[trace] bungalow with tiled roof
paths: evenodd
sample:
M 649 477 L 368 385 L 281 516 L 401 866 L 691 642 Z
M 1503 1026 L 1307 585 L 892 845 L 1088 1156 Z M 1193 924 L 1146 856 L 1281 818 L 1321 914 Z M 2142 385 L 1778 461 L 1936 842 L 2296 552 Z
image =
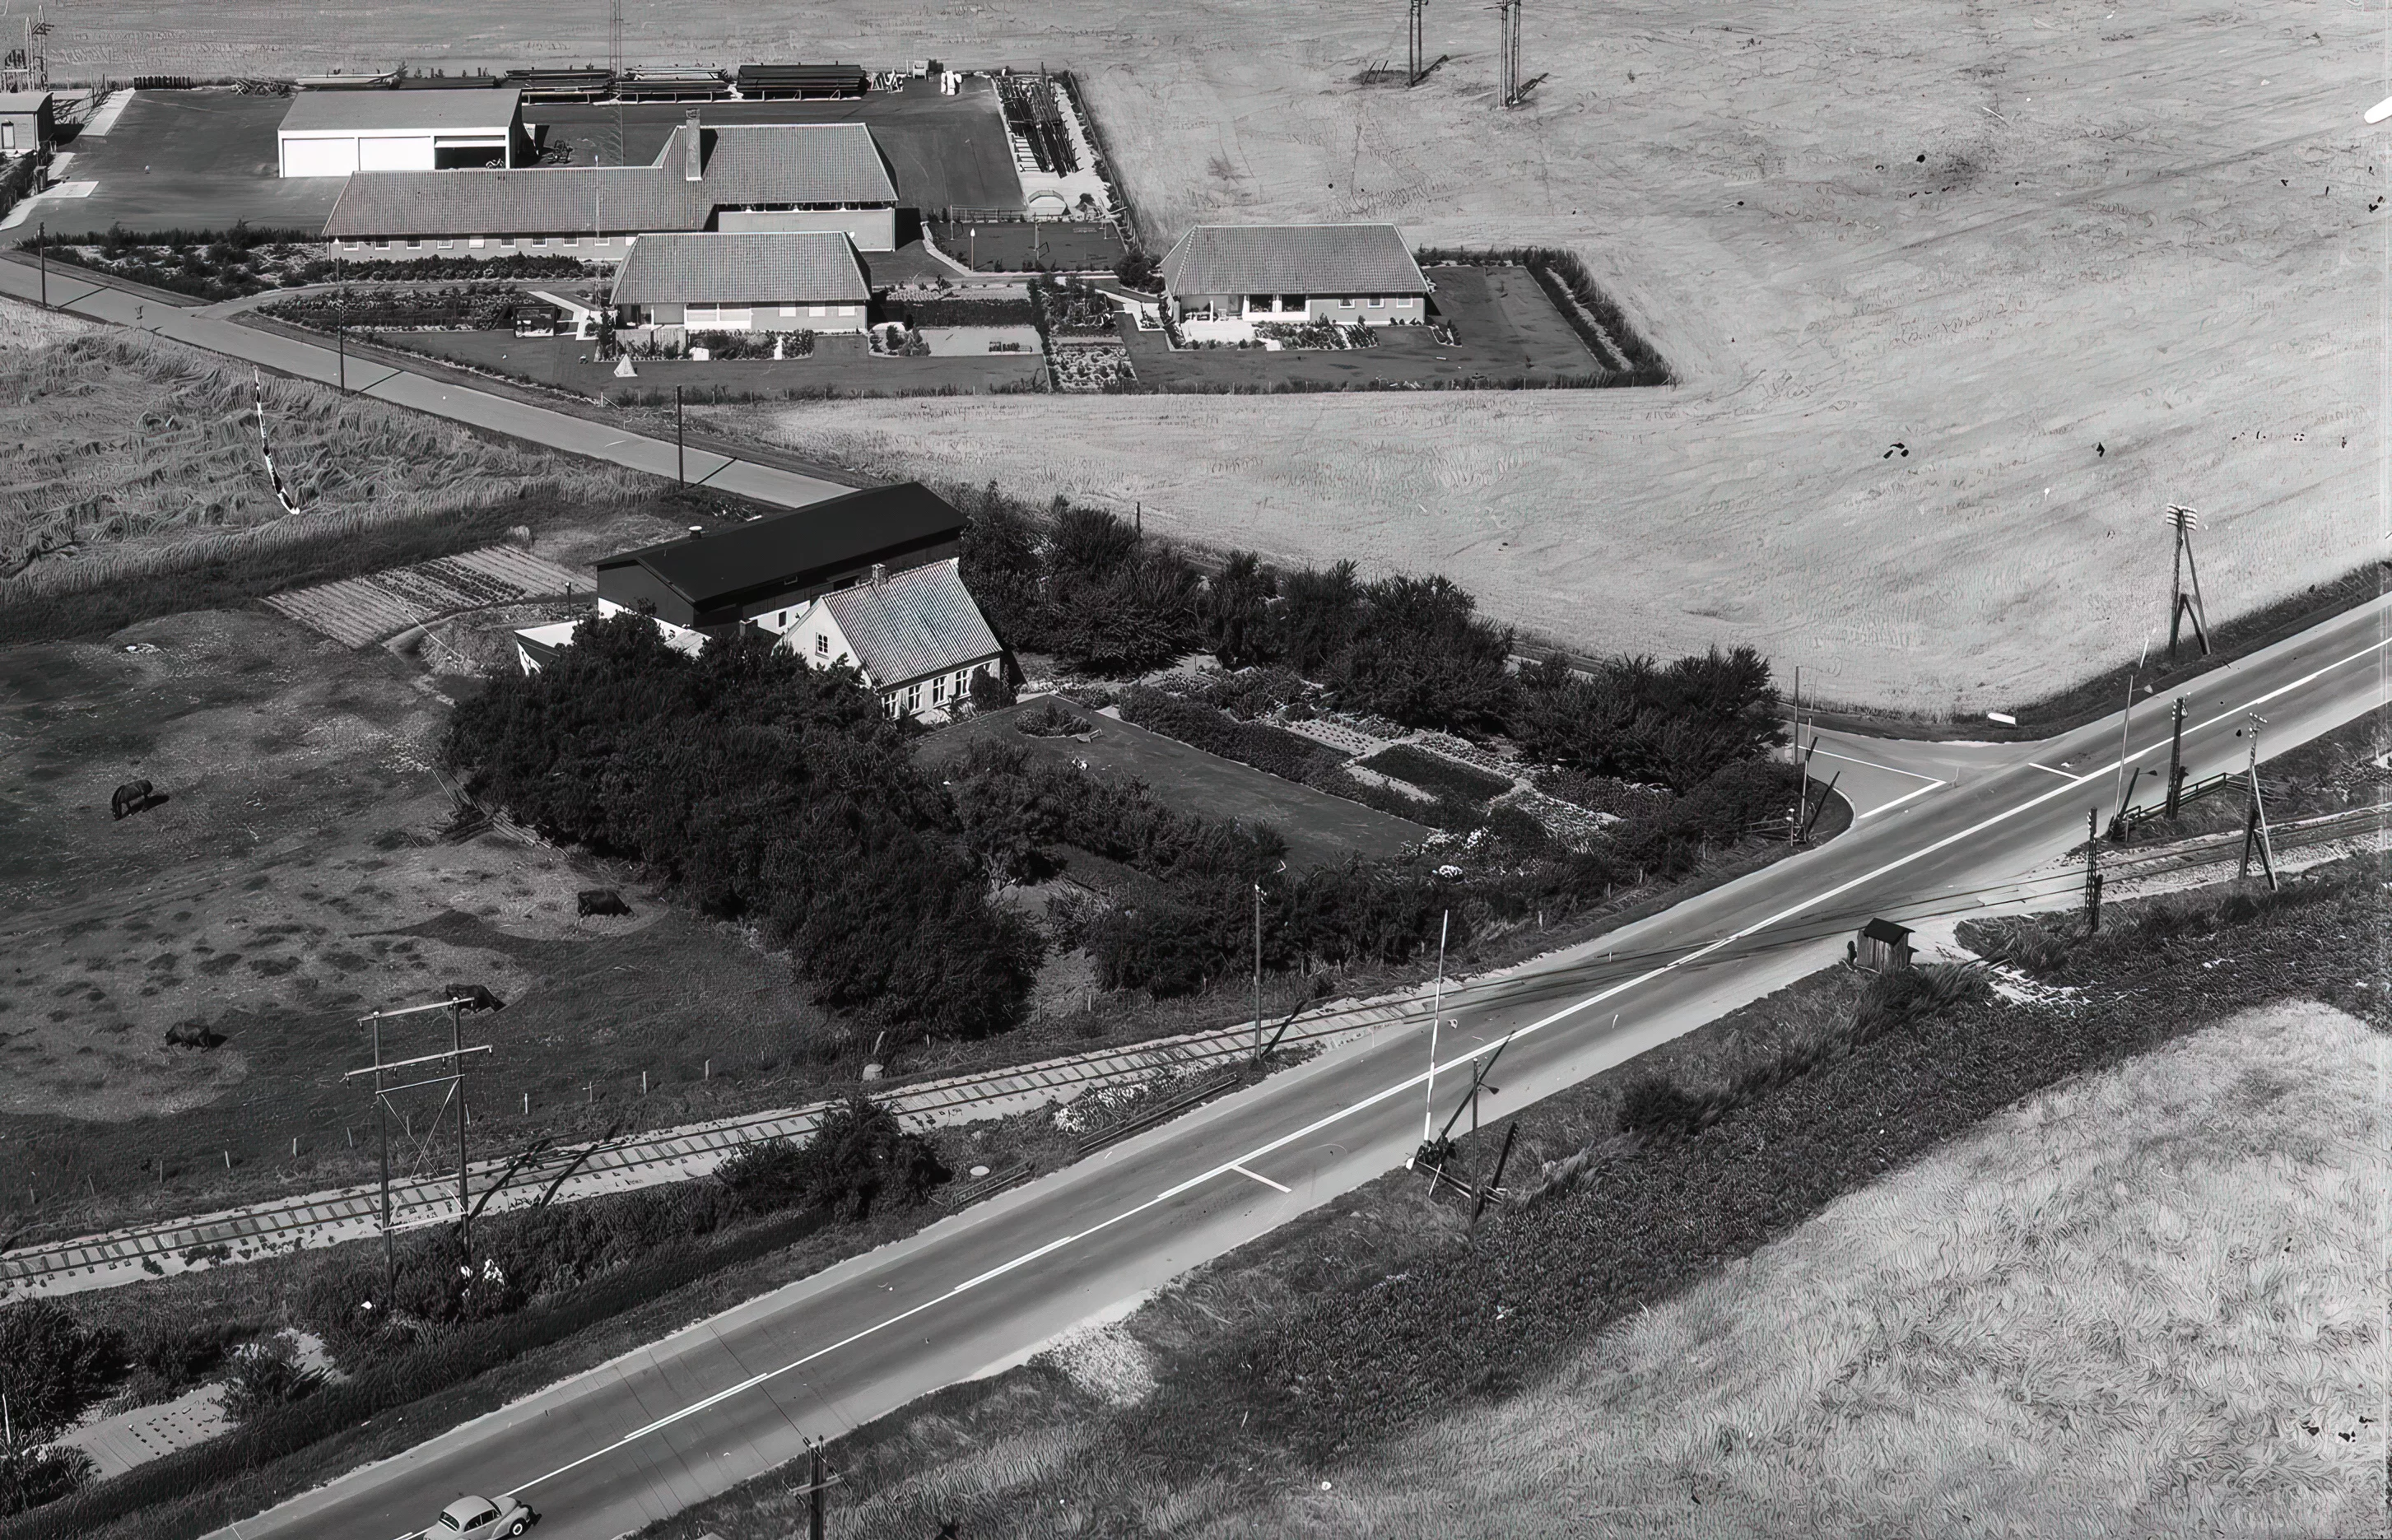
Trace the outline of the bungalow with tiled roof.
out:
M 1258 226 L 1196 226 L 1182 236 L 1162 263 L 1160 272 L 1167 303 L 1176 321 L 1271 321 L 1300 325 L 1318 320 L 1372 325 L 1424 321 L 1429 286 L 1399 231 L 1388 223 Z
M 618 271 L 609 296 L 621 325 L 737 331 L 862 331 L 867 324 L 869 285 L 848 236 L 838 232 L 652 233 L 637 242 Z

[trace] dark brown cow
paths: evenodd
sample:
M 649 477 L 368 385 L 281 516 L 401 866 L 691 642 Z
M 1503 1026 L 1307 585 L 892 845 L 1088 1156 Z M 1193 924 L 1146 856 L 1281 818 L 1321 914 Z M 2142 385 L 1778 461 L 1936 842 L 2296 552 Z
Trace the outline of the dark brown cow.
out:
M 121 784 L 114 792 L 111 800 L 111 815 L 116 821 L 146 809 L 152 802 L 154 788 L 152 783 L 146 779 Z
M 618 890 L 611 888 L 582 889 L 578 893 L 579 915 L 628 916 L 632 911 L 621 897 Z

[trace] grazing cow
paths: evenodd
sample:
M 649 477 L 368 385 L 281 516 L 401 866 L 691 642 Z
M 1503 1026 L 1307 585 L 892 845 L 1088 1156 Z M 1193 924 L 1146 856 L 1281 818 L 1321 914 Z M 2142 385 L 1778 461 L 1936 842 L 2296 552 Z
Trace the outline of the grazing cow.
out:
M 477 984 L 451 984 L 447 987 L 449 998 L 462 1002 L 462 1009 L 474 1011 L 500 1010 L 504 1008 L 504 1003 L 486 986 Z
M 170 1026 L 164 1035 L 165 1043 L 171 1047 L 193 1047 L 203 1051 L 212 1049 L 226 1041 L 223 1037 L 202 1023 L 188 1022 Z
M 111 803 L 112 817 L 117 820 L 143 810 L 150 804 L 154 790 L 153 783 L 146 779 L 122 784 L 113 793 Z
M 593 915 L 628 916 L 632 912 L 616 888 L 598 888 L 582 890 L 578 893 L 579 916 L 585 917 Z

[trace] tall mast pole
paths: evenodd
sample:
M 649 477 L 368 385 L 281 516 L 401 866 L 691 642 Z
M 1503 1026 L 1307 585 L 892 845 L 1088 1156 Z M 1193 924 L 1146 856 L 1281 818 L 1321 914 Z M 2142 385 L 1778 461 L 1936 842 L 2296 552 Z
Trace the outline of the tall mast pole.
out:
M 1434 1136 L 1434 1088 L 1441 1016 L 1441 1002 L 1448 935 L 1450 930 L 1450 909 L 1441 916 L 1438 958 L 1433 1001 L 1431 1048 L 1426 1093 L 1424 1101 L 1424 1145 L 1427 1144 Z

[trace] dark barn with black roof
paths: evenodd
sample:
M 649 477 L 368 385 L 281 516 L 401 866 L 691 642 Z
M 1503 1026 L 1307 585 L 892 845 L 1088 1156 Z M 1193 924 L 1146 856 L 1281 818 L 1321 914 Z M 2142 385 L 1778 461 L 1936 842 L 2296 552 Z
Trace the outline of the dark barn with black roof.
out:
M 776 631 L 787 624 L 786 614 L 819 595 L 870 580 L 877 566 L 883 576 L 959 555 L 966 516 L 916 482 L 851 492 L 805 508 L 607 557 L 596 564 L 601 613 L 644 609 L 670 626 L 717 632 L 764 616 Z

